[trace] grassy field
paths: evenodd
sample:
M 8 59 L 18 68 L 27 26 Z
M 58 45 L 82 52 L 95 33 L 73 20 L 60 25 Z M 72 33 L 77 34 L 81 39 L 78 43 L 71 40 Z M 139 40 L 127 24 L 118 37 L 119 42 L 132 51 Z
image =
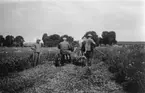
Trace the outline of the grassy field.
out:
M 16 48 L 14 47 L 10 48 L 4 47 L 6 48 L 0 48 L 0 76 L 6 76 L 10 73 L 8 72 L 16 72 L 23 71 L 23 70 L 31 68 L 32 66 L 33 61 L 32 58 L 33 51 L 28 47 L 29 48 L 19 48 L 21 47 Z M 56 54 L 57 53 L 59 52 L 57 48 L 42 48 L 42 52 L 40 62 L 39 64 L 42 64 L 46 62 L 46 61 L 50 61 L 54 60 L 54 58 Z
M 26 52 L 27 53 L 31 52 L 32 54 L 32 51 L 30 47 L 22 47 L 24 48 L 20 47 L 9 47 L 11 48 L 7 47 L 0 47 L 0 53 L 8 52 L 9 53 L 22 53 L 20 52 L 25 53 Z M 41 53 L 45 53 L 50 51 L 54 52 L 52 51 L 56 51 L 59 50 L 55 47 L 51 48 L 47 48 L 43 47 L 41 51 L 43 52 Z
M 138 44 L 137 46 L 133 45 L 135 46 L 120 47 L 114 46 L 116 47 L 101 47 L 95 48 L 98 50 L 104 53 L 106 55 L 102 55 L 99 51 L 94 51 L 93 59 L 92 61 L 93 65 L 90 68 L 86 67 L 82 67 L 71 64 L 68 64 L 62 67 L 54 67 L 53 63 L 55 59 L 55 55 L 59 52 L 57 48 L 42 48 L 41 62 L 40 62 L 38 66 L 34 67 L 30 66 L 33 61 L 31 59 L 32 52 L 30 48 L 0 48 L 0 69 L 1 73 L 0 84 L 0 91 L 3 93 L 127 93 L 125 92 L 134 93 L 144 93 L 145 83 L 145 71 L 144 73 L 145 64 L 144 66 L 145 60 L 145 50 L 143 46 L 139 46 Z M 135 89 L 132 92 L 131 89 Z

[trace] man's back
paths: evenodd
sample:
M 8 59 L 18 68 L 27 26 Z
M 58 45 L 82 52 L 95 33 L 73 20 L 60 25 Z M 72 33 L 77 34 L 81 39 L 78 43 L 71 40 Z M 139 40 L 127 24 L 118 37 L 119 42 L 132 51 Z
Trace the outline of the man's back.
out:
M 62 50 L 69 50 L 70 46 L 68 42 L 66 41 L 64 41 L 59 44 L 59 48 Z
M 90 38 L 89 38 L 85 40 L 85 50 L 87 51 L 91 51 L 92 49 L 91 48 L 92 44 L 95 44 L 94 40 Z

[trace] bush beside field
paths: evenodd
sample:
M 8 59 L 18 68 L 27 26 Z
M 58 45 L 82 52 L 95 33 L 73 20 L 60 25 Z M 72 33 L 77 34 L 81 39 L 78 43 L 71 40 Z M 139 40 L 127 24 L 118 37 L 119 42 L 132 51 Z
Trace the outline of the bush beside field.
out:
M 0 49 L 0 53 L 1 51 L 0 56 L 0 77 L 3 77 L 8 75 L 13 72 L 19 72 L 29 68 L 32 68 L 33 66 L 33 58 L 32 60 L 33 56 L 33 51 L 29 48 L 18 48 L 12 47 L 14 48 L 4 48 Z M 42 64 L 49 61 L 53 61 L 55 58 L 55 56 L 58 51 L 58 49 L 56 48 L 42 48 L 42 53 L 40 58 L 40 62 L 37 64 Z
M 99 48 L 99 50 L 106 54 L 101 56 L 99 56 L 101 55 L 97 52 L 94 53 L 96 57 L 97 57 L 101 60 L 103 60 L 107 65 L 108 63 L 109 68 L 108 70 L 115 75 L 112 78 L 112 80 L 114 80 L 118 83 L 122 85 L 124 88 L 124 90 L 128 91 L 130 93 L 145 93 L 145 55 L 144 46 L 136 45 L 130 45 L 132 46 L 120 47 L 111 47 Z

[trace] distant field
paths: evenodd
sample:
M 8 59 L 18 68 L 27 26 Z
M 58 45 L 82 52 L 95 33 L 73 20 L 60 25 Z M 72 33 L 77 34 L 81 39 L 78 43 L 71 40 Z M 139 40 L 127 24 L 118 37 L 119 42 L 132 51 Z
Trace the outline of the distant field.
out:
M 121 45 L 127 45 L 125 44 L 129 45 L 127 44 L 131 45 L 138 44 L 145 45 L 145 42 L 135 42 L 131 41 L 133 42 L 129 41 L 131 42 L 127 41 L 118 41 L 118 43 L 116 44 Z
M 22 47 L 24 48 L 20 47 L 9 47 L 11 48 L 7 47 L 0 47 L 0 53 L 6 52 L 11 53 L 15 52 L 15 53 L 19 52 L 17 53 L 24 52 L 29 52 L 27 53 L 33 52 L 30 47 Z M 41 53 L 45 53 L 49 51 L 57 51 L 59 50 L 55 47 L 51 48 L 45 48 L 43 47 L 41 51 L 43 52 Z

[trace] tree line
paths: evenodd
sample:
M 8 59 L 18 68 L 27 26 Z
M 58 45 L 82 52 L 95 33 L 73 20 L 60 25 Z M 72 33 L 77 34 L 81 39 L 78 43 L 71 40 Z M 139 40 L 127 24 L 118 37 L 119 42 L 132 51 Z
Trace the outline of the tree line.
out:
M 116 36 L 116 35 L 115 31 L 103 31 L 101 37 L 99 37 L 95 31 L 89 31 L 85 33 L 82 38 L 87 36 L 89 34 L 93 35 L 92 36 L 92 38 L 95 42 L 97 47 L 98 46 L 102 44 L 106 45 L 109 44 L 107 45 L 112 45 L 117 43 Z M 49 35 L 48 37 L 47 33 L 44 33 L 42 37 L 43 43 L 45 47 L 54 47 L 58 45 L 62 40 L 63 37 L 67 37 L 68 42 L 74 46 L 78 46 L 79 42 L 80 41 L 74 41 L 74 38 L 72 36 L 64 35 L 61 36 L 57 34 Z
M 5 38 L 3 35 L 0 35 L 0 46 L 5 46 L 10 47 L 14 46 L 18 47 L 22 47 L 24 42 L 24 38 L 21 36 L 17 36 L 15 37 L 11 35 L 7 35 Z
M 115 31 L 103 31 L 101 37 L 99 37 L 95 31 L 89 31 L 85 33 L 82 38 L 88 36 L 86 35 L 91 34 L 93 39 L 96 43 L 96 46 L 98 46 L 102 44 L 106 45 L 109 44 L 107 45 L 112 45 L 117 43 L 116 36 L 116 35 Z M 42 37 L 43 45 L 45 47 L 56 47 L 63 39 L 63 37 L 67 37 L 68 42 L 74 46 L 78 46 L 79 42 L 80 41 L 75 41 L 73 37 L 68 35 L 63 35 L 61 36 L 57 34 L 48 35 L 47 33 L 44 33 Z M 24 38 L 21 36 L 20 35 L 15 37 L 11 35 L 7 35 L 6 37 L 3 37 L 3 35 L 0 35 L 0 46 L 5 46 L 10 47 L 14 46 L 18 47 L 22 47 L 24 42 L 25 42 Z
M 74 39 L 72 36 L 64 35 L 61 36 L 57 34 L 49 35 L 48 37 L 47 33 L 44 33 L 42 37 L 42 40 L 45 47 L 54 47 L 58 45 L 63 39 L 63 37 L 67 37 L 68 42 L 71 43 L 75 40 Z

